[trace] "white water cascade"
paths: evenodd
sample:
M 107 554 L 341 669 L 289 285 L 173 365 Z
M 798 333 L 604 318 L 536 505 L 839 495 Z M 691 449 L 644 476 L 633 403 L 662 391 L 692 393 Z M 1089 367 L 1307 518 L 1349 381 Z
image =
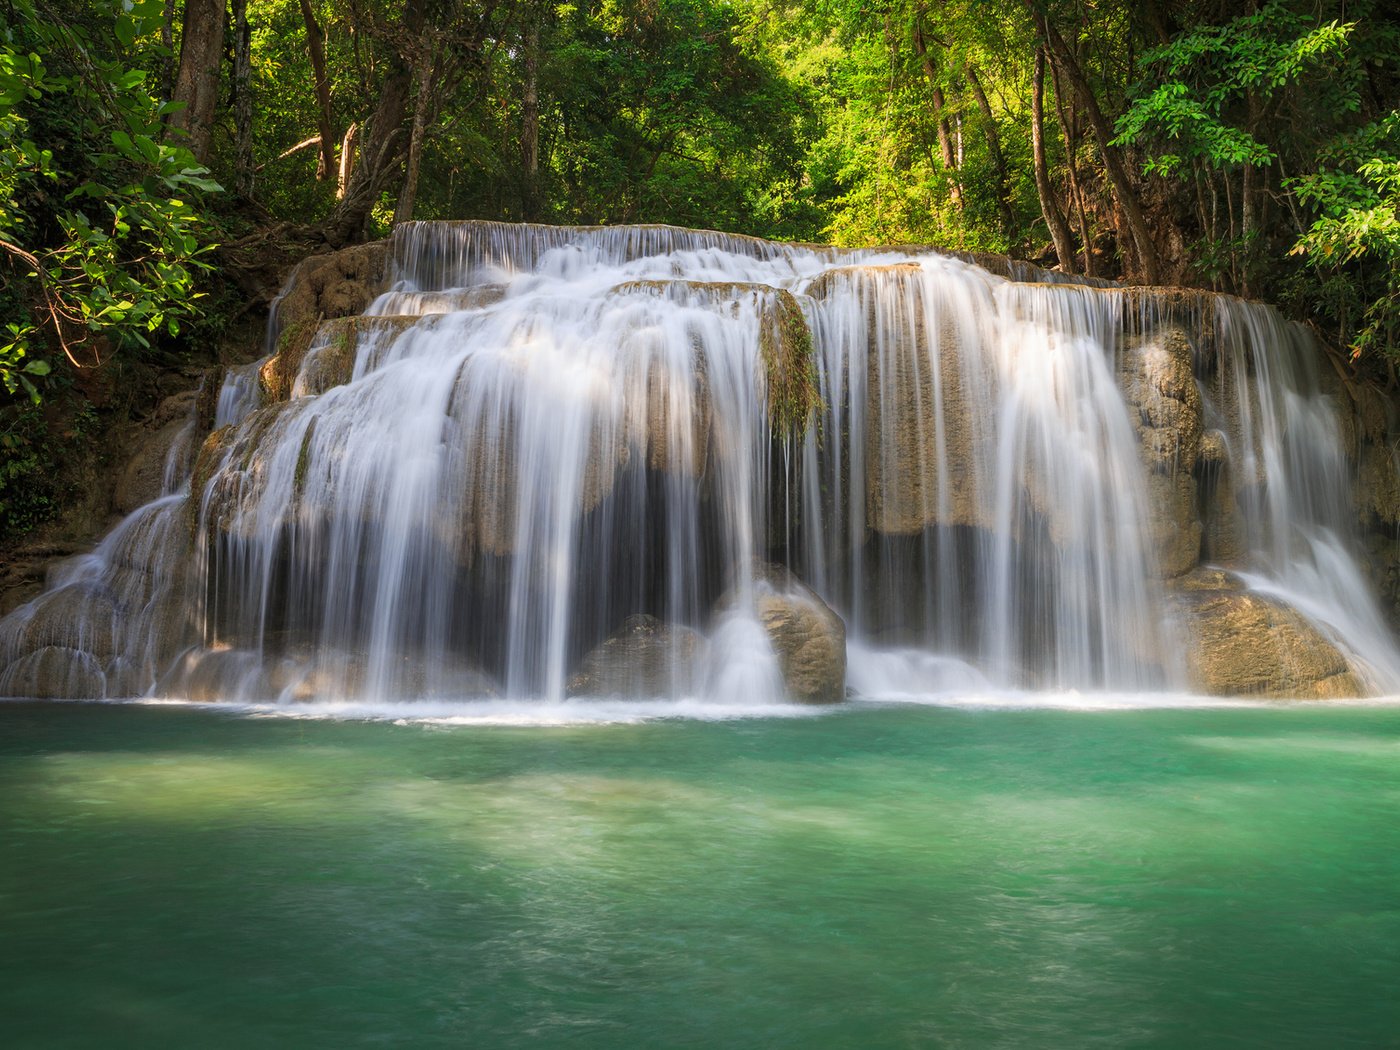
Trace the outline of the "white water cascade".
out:
M 834 250 L 662 227 L 570 228 L 472 223 L 407 223 L 392 237 L 390 285 L 361 318 L 324 322 L 297 359 L 281 339 L 286 389 L 274 390 L 255 368 L 230 373 L 192 477 L 128 520 L 88 558 L 54 572 L 48 593 L 0 621 L 0 694 L 171 697 L 252 701 L 504 698 L 556 701 L 578 692 L 772 703 L 803 692 L 795 680 L 823 671 L 859 694 L 1016 690 L 1144 692 L 1200 689 L 1187 655 L 1197 636 L 1180 597 L 1208 565 L 1223 565 L 1240 588 L 1295 610 L 1342 655 L 1365 692 L 1400 690 L 1400 655 L 1358 561 L 1339 404 L 1306 333 L 1267 308 L 1238 300 L 1069 283 L 1023 264 L 1000 264 L 1001 274 L 929 249 Z

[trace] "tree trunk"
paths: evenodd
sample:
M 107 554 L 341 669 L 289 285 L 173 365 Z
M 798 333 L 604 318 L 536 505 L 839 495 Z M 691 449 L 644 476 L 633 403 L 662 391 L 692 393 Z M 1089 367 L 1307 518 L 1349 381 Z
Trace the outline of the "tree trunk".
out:
M 422 148 L 430 113 L 433 107 L 432 98 L 433 76 L 435 65 L 435 43 L 425 39 L 420 49 L 415 79 L 416 87 L 414 110 L 404 183 L 396 205 L 394 219 L 396 224 L 411 221 L 416 198 Z
M 1050 68 L 1053 89 L 1055 93 L 1056 109 L 1066 153 L 1066 167 L 1071 193 L 1073 199 L 1083 252 L 1083 272 L 1089 276 L 1095 276 L 1096 270 L 1083 188 L 1078 177 L 1076 135 L 1072 130 L 1068 112 L 1065 106 L 1058 75 L 1052 62 Z
M 306 31 L 307 48 L 313 71 L 314 86 L 318 107 L 317 118 L 321 141 L 317 172 L 317 178 L 323 181 L 329 179 L 336 168 L 333 149 L 335 141 L 332 125 L 332 113 L 324 47 L 324 34 L 316 19 L 310 0 L 299 0 Z
M 962 193 L 959 177 L 959 166 L 952 142 L 952 136 L 946 113 L 945 98 L 938 81 L 937 73 L 928 54 L 921 27 L 916 20 L 913 31 L 913 44 L 931 88 L 931 98 L 942 162 L 950 177 L 950 196 L 957 209 L 962 210 Z
M 1074 253 L 1069 231 L 1055 197 L 1049 176 L 1044 141 L 1044 88 L 1045 56 L 1042 47 L 1035 51 L 1032 104 L 1032 136 L 1034 173 L 1043 216 L 1050 231 L 1061 269 L 1067 273 L 1075 273 Z
M 251 47 L 250 29 L 247 19 L 247 0 L 233 0 L 234 30 L 234 89 L 235 141 L 235 186 L 238 193 L 245 197 L 251 197 L 253 181 L 252 144 Z
M 358 144 L 359 132 L 359 125 L 352 122 L 347 129 L 341 143 L 336 199 L 343 200 L 346 194 L 355 166 L 356 148 Z
M 522 217 L 527 221 L 537 221 L 539 212 L 539 136 L 540 124 L 538 82 L 540 39 L 541 32 L 539 19 L 536 15 L 527 30 L 524 46 L 524 89 L 522 103 L 521 159 L 523 172 Z
M 386 71 L 375 111 L 361 130 L 358 163 L 354 161 L 343 196 L 327 220 L 324 229 L 325 238 L 334 248 L 355 242 L 363 236 L 367 219 L 378 197 L 398 168 L 405 152 L 403 127 L 414 70 L 396 52 Z M 404 14 L 403 33 L 410 39 L 419 39 L 423 36 L 424 0 L 409 0 Z
M 964 72 L 983 117 L 984 131 L 997 180 L 996 189 L 996 203 L 1009 249 L 1014 245 L 1018 231 L 1015 217 L 1010 204 L 1010 178 L 993 113 L 974 66 L 969 63 L 964 68 Z
M 164 0 L 164 8 L 161 29 L 161 40 L 164 52 L 161 61 L 161 80 L 160 93 L 162 98 L 169 99 L 173 97 L 174 78 L 173 51 L 173 36 L 176 4 L 175 0 Z
M 1058 29 L 1045 18 L 1032 0 L 1025 0 L 1043 42 L 1051 59 L 1071 83 L 1088 117 L 1118 204 L 1125 216 L 1138 256 L 1142 277 L 1149 285 L 1160 281 L 1160 260 L 1156 247 L 1117 150 L 1111 143 L 1112 132 L 1085 75 Z
M 171 99 L 175 102 L 185 106 L 172 114 L 169 126 L 174 133 L 184 132 L 187 145 L 200 163 L 208 163 L 217 103 L 225 28 L 225 0 L 185 0 L 179 63 Z
M 328 242 L 336 248 L 361 239 L 370 212 L 402 157 L 402 126 L 406 111 L 411 73 L 407 66 L 399 64 L 390 73 L 381 90 L 379 103 L 360 136 L 359 160 L 353 164 L 345 193 L 326 222 L 325 235 Z

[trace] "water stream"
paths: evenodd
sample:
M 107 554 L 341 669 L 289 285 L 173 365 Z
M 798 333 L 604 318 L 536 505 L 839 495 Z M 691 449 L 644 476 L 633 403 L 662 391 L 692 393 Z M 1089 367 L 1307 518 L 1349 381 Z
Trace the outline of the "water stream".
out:
M 970 261 L 923 249 L 839 251 L 662 227 L 593 229 L 416 222 L 394 232 L 390 286 L 360 320 L 323 325 L 298 364 L 284 400 L 260 392 L 256 367 L 229 373 L 194 481 L 172 475 L 164 499 L 141 511 L 77 566 L 58 570 L 47 595 L 0 622 L 0 692 L 19 695 L 170 696 L 244 701 L 504 698 L 555 703 L 580 689 L 578 673 L 598 646 L 641 614 L 670 640 L 661 668 L 622 692 L 710 703 L 782 703 L 785 685 L 761 612 L 772 591 L 807 587 L 845 621 L 849 687 L 859 693 L 1069 690 L 1150 693 L 1191 688 L 1169 582 L 1200 562 L 1226 564 L 1257 591 L 1287 601 L 1342 648 L 1368 691 L 1400 689 L 1400 656 L 1356 559 L 1339 401 L 1305 332 L 1266 307 L 1219 296 L 1180 302 L 1130 289 L 1072 284 L 1019 263 L 998 276 Z M 1232 483 L 1223 497 L 1201 479 L 1224 469 Z M 1161 427 L 1153 412 L 1185 419 Z

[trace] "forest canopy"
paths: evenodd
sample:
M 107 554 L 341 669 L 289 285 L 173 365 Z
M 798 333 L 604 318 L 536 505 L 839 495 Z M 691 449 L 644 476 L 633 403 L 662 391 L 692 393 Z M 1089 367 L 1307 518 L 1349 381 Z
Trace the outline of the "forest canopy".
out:
M 1338 345 L 1383 362 L 1400 346 L 1400 21 L 1388 5 L 1366 0 L 1141 3 L 1128 0 L 603 0 L 573 3 L 500 0 L 0 0 L 0 379 L 11 398 L 37 397 L 62 369 L 178 342 L 218 310 L 220 281 L 276 240 L 310 252 L 379 236 L 408 218 L 477 218 L 554 223 L 661 222 L 836 244 L 922 243 L 1011 254 L 1074 274 L 1211 288 L 1276 301 Z

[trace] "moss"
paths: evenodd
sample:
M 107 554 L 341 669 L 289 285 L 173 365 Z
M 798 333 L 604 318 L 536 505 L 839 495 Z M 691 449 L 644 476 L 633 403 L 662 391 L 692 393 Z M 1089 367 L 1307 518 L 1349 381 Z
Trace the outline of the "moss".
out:
M 312 455 L 312 445 L 317 421 L 314 416 L 308 423 L 302 439 L 294 472 L 293 493 L 293 501 L 300 500 L 303 493 L 306 479 Z
M 772 311 L 764 320 L 760 333 L 760 351 L 765 374 L 769 421 L 775 436 L 802 437 L 820 401 L 811 334 L 800 306 L 790 291 L 782 290 L 775 292 Z

